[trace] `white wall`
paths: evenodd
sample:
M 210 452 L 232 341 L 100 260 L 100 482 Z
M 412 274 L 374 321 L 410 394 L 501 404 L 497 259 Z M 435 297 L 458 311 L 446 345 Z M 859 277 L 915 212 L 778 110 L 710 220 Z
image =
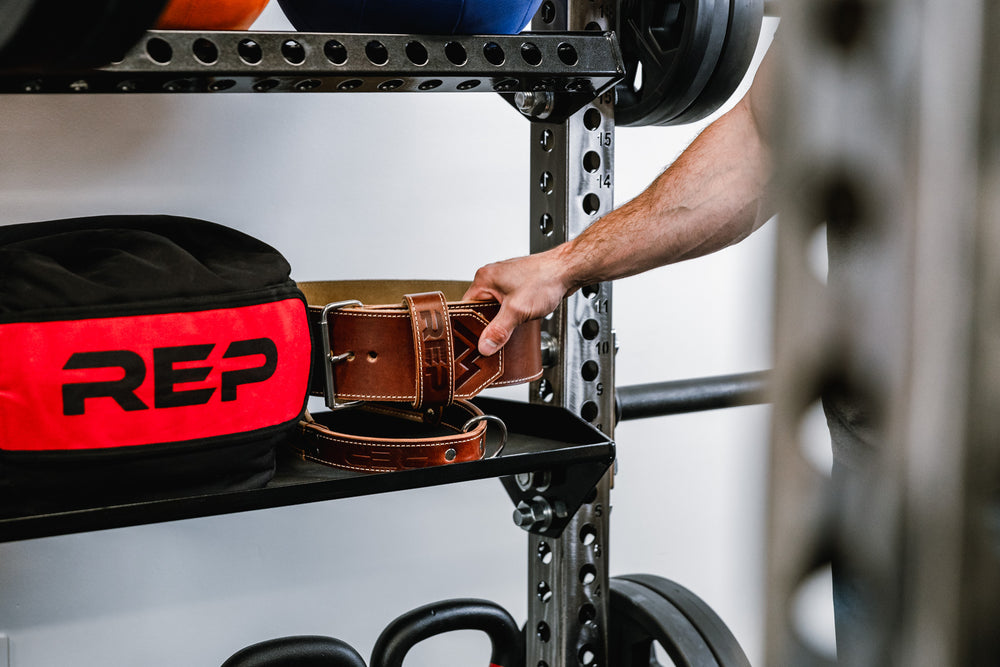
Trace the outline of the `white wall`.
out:
M 0 97 L 0 224 L 111 212 L 184 214 L 228 224 L 269 242 L 289 257 L 296 279 L 388 277 L 467 278 L 483 263 L 527 252 L 528 124 L 494 95 L 223 95 L 196 96 Z M 491 480 L 424 490 L 0 545 L 0 634 L 9 637 L 11 667 L 215 665 L 242 646 L 274 636 L 315 633 L 339 636 L 367 655 L 380 629 L 395 616 L 415 606 L 447 597 L 471 596 L 495 599 L 523 621 L 527 609 L 525 536 L 510 521 L 511 506 L 498 482 Z M 613 494 L 612 573 L 651 572 L 674 578 L 704 596 L 726 618 L 756 664 L 761 654 L 764 490 L 768 408 L 753 407 L 620 424 L 617 435 L 620 469 Z M 619 385 L 769 368 L 773 230 L 766 230 L 713 257 L 622 281 L 615 286 L 614 315 L 622 349 L 617 360 Z M 641 190 L 690 140 L 697 128 L 619 129 L 616 156 L 616 198 L 621 203 Z M 474 635 L 428 642 L 407 664 L 415 667 L 482 664 L 486 642 Z M 257 27 L 282 28 L 284 20 L 272 6 Z M 422 248 L 423 263 L 411 261 L 410 249 Z

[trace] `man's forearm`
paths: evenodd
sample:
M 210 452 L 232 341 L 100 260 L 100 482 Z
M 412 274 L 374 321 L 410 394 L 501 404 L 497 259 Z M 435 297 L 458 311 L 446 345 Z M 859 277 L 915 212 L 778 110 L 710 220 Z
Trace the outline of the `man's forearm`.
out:
M 567 282 L 576 287 L 595 282 L 620 278 L 660 266 L 708 254 L 742 240 L 767 219 L 763 196 L 770 172 L 769 157 L 749 95 L 696 138 L 678 160 L 637 197 L 603 217 L 561 250 L 566 266 Z
M 685 152 L 639 196 L 595 222 L 577 238 L 541 253 L 490 264 L 479 269 L 465 299 L 496 299 L 502 304 L 499 312 L 482 333 L 478 350 L 489 356 L 506 343 L 516 326 L 528 320 L 542 317 L 555 310 L 561 299 L 584 285 L 625 277 L 656 267 L 711 253 L 745 238 L 770 216 L 764 203 L 765 188 L 770 176 L 770 161 L 765 139 L 765 112 L 771 97 L 766 68 L 762 66 L 748 95 L 695 139 Z

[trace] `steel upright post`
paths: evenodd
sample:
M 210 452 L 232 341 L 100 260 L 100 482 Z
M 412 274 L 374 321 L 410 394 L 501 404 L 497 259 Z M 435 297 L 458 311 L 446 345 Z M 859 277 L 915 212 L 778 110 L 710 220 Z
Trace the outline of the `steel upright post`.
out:
M 529 591 L 526 652 L 528 667 L 608 666 L 608 538 L 609 494 L 613 473 L 609 471 L 557 540 L 530 534 L 528 554 Z M 613 208 L 613 152 L 614 142 L 613 93 L 604 94 L 562 123 L 532 122 L 530 130 L 531 175 L 530 222 L 530 251 L 539 252 L 579 235 L 589 224 Z M 542 326 L 553 347 L 544 377 L 532 386 L 532 402 L 561 405 L 613 437 L 614 424 L 614 341 L 611 316 L 611 282 L 588 286 L 567 299 Z M 615 0 L 545 0 L 531 26 L 535 30 L 612 30 Z M 542 493 L 549 481 L 544 470 L 518 480 Z
M 826 665 L 831 661 L 804 641 L 793 615 L 804 580 L 833 559 L 851 585 L 861 632 L 839 646 L 841 665 L 918 667 L 998 664 L 994 622 L 998 596 L 997 497 L 998 369 L 996 188 L 998 143 L 995 117 L 997 48 L 983 26 L 998 28 L 997 4 L 983 0 L 862 0 L 834 3 L 815 1 L 782 4 L 783 97 L 779 106 L 779 175 L 783 188 L 778 247 L 774 440 L 770 501 L 767 665 Z M 871 415 L 872 441 L 846 475 L 815 470 L 802 453 L 802 421 L 811 406 L 828 396 L 848 396 Z M 823 221 L 839 260 L 826 277 L 807 261 L 808 250 Z

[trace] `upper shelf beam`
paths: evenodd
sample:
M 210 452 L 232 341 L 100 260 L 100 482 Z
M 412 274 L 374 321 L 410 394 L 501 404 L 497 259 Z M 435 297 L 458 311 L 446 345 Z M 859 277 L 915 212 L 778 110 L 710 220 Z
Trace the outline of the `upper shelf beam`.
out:
M 592 98 L 604 92 L 623 76 L 624 68 L 614 33 L 523 33 L 516 35 L 483 35 L 467 36 L 332 34 L 286 32 L 150 31 L 119 61 L 102 68 L 58 71 L 0 70 L 0 94 L 50 93 L 73 94 L 102 93 L 255 92 L 547 92 Z

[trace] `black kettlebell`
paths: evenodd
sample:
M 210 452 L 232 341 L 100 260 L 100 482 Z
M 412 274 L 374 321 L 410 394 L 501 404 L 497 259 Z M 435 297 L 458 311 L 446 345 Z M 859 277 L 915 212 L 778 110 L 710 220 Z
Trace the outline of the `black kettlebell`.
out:
M 268 640 L 243 648 L 225 661 L 221 667 L 366 667 L 363 658 L 349 645 L 339 639 L 323 636 L 292 636 Z
M 416 644 L 430 637 L 457 630 L 479 630 L 486 633 L 492 644 L 490 667 L 523 667 L 524 645 L 521 630 L 508 612 L 497 604 L 489 601 L 476 599 L 456 599 L 433 603 L 413 610 L 397 618 L 384 629 L 375 643 L 371 658 L 371 667 L 402 667 L 405 655 Z

